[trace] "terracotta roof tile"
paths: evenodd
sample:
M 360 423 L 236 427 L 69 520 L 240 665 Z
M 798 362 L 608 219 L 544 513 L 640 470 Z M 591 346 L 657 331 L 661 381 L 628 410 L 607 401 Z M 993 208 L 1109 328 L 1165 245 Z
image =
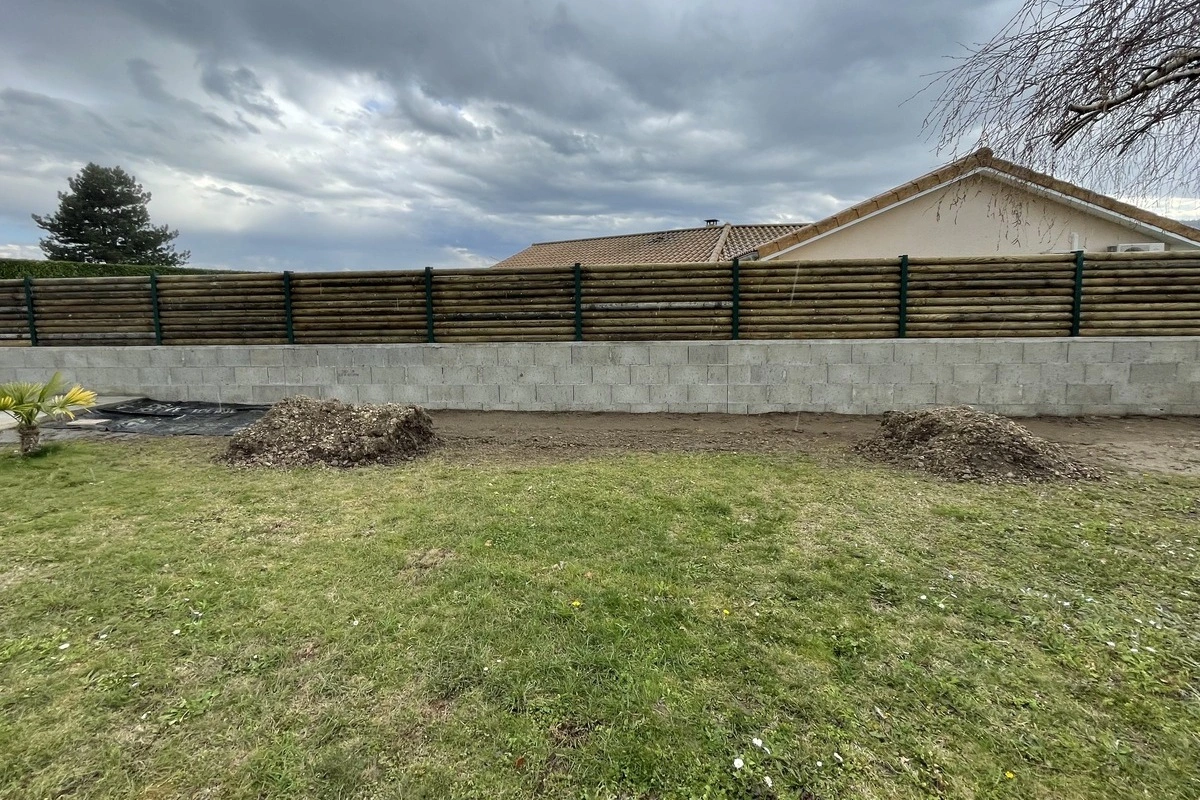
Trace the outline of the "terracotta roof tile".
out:
M 784 233 L 801 229 L 805 223 L 762 225 L 728 225 L 633 234 L 535 244 L 497 264 L 502 267 L 567 266 L 577 263 L 596 265 L 610 264 L 696 263 L 731 259 L 749 252 Z M 712 258 L 718 243 L 722 245 L 716 259 Z

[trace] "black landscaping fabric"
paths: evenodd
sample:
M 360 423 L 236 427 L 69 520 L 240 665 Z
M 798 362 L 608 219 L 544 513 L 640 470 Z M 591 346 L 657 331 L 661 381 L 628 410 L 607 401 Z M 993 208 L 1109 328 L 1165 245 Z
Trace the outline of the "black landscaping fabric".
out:
M 198 402 L 168 402 L 145 399 L 138 399 L 96 409 L 81 418 L 95 422 L 87 426 L 93 429 L 117 433 L 135 433 L 155 435 L 182 435 L 229 436 L 249 426 L 261 418 L 270 407 L 263 405 L 221 404 Z M 62 422 L 49 424 L 44 427 L 68 427 Z

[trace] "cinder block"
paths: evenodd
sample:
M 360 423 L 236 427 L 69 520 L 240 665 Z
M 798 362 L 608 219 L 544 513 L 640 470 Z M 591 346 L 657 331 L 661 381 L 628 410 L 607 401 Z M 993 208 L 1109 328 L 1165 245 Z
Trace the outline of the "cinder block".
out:
M 549 404 L 557 408 L 565 409 L 569 407 L 573 400 L 573 387 L 569 385 L 544 384 L 536 386 L 536 402 Z
M 1025 386 L 1019 384 L 999 383 L 979 386 L 978 403 L 989 407 L 1002 405 L 1019 404 L 1025 402 Z
M 500 385 L 499 390 L 499 396 L 501 405 L 507 408 L 521 407 L 536 402 L 536 387 L 532 385 Z
M 739 383 L 731 383 L 728 388 L 729 403 L 758 404 L 766 403 L 768 398 L 768 386 L 761 384 Z
M 974 404 L 979 403 L 979 394 L 980 388 L 978 384 L 963 384 L 949 383 L 938 385 L 935 393 L 936 401 L 939 405 L 951 405 Z
M 581 410 L 607 410 L 612 404 L 612 387 L 608 385 L 594 385 L 577 385 L 572 387 L 572 406 Z
M 184 366 L 184 360 L 186 348 L 158 347 L 147 348 L 150 361 L 150 366 L 157 367 Z M 245 354 L 245 364 L 249 364 L 249 356 L 247 351 Z
M 388 366 L 400 367 L 420 365 L 424 364 L 423 345 L 396 344 L 389 347 L 386 352 L 386 358 Z
M 737 364 L 739 365 L 730 365 L 726 367 L 722 367 L 728 384 L 732 385 L 737 384 L 749 383 L 751 380 L 751 365 Z M 712 374 L 710 369 L 710 376 Z
M 200 367 L 171 367 L 161 371 L 165 371 L 167 375 L 167 382 L 173 385 L 183 385 L 194 384 L 204 382 L 205 378 L 204 373 L 207 371 Z
M 698 403 L 676 403 L 668 404 L 667 409 L 667 413 L 690 414 L 698 414 L 707 413 L 708 409 L 708 404 Z
M 945 364 L 912 364 L 910 370 L 910 381 L 915 384 L 939 384 L 953 382 L 953 365 Z
M 336 368 L 329 366 L 324 367 L 305 367 L 301 368 L 301 380 L 303 384 L 318 385 L 322 386 L 336 383 Z
M 713 404 L 726 404 L 728 400 L 728 386 L 722 383 L 705 385 L 695 384 L 687 386 L 687 403 Z
M 888 364 L 878 363 L 868 365 L 868 381 L 872 384 L 905 384 L 910 383 L 912 368 L 909 364 Z
M 534 364 L 541 366 L 559 366 L 572 364 L 572 352 L 570 344 L 560 343 L 539 343 L 530 345 L 534 353 Z
M 760 365 L 768 362 L 768 347 L 764 345 L 740 341 L 728 345 L 728 364 L 733 365 Z
M 995 364 L 979 363 L 975 364 L 954 364 L 952 379 L 954 383 L 963 384 L 992 384 L 997 382 L 998 370 Z
M 1130 382 L 1130 365 L 1126 363 L 1093 363 L 1085 364 L 1084 375 L 1084 382 L 1090 384 L 1106 384 L 1110 385 Z
M 267 371 L 266 367 L 256 366 L 239 366 L 234 368 L 234 382 L 238 384 L 247 385 L 267 385 Z
M 766 401 L 771 404 L 783 405 L 788 408 L 795 408 L 811 403 L 817 389 L 823 388 L 821 384 L 816 386 L 799 382 L 792 383 L 770 385 L 766 387 Z M 849 397 L 849 389 L 847 386 L 847 397 Z M 753 403 L 752 399 L 744 402 Z
M 286 386 L 279 385 L 275 386 L 255 386 L 251 387 L 251 394 L 252 402 L 258 404 L 273 404 L 279 402 L 285 398 L 293 396 L 294 390 Z
M 250 366 L 250 347 L 240 345 L 228 345 L 214 348 L 217 353 L 217 363 L 226 366 Z M 167 351 L 166 355 L 176 348 L 154 348 L 158 351 Z M 151 352 L 151 363 L 156 364 L 155 352 Z
M 836 413 L 844 413 L 850 406 L 852 391 L 851 384 L 817 384 L 810 387 L 811 393 L 810 408 L 814 411 L 820 411 Z
M 1133 363 L 1186 363 L 1197 359 L 1197 341 L 1193 339 L 1183 339 L 1172 337 L 1155 337 L 1148 340 L 1134 341 L 1118 341 L 1113 343 L 1113 361 Z
M 630 367 L 630 383 L 635 385 L 666 384 L 668 381 L 668 372 L 669 368 L 665 365 L 635 365 Z
M 708 380 L 708 367 L 704 365 L 692 365 L 683 364 L 679 365 L 668 365 L 669 383 L 674 384 L 706 384 Z
M 847 385 L 852 384 L 866 384 L 870 381 L 869 371 L 870 365 L 864 364 L 830 364 L 828 368 L 828 383 Z
M 283 366 L 284 362 L 284 356 L 281 348 L 270 346 L 255 346 L 250 349 L 250 366 Z
M 892 343 L 875 343 L 854 343 L 851 348 L 851 363 L 862 364 L 891 364 L 894 360 L 894 347 Z
M 708 365 L 705 381 L 711 385 L 727 385 L 729 381 L 728 365 Z
M 150 367 L 150 353 L 147 348 L 125 347 L 112 349 L 106 348 L 88 348 L 86 352 L 87 363 L 89 367 L 121 366 L 126 367 Z M 204 351 L 211 353 L 214 348 L 204 348 Z M 217 363 L 214 358 L 213 363 Z
M 530 365 L 535 364 L 535 355 L 533 350 L 530 346 L 521 344 L 501 344 L 496 346 L 497 364 L 501 366 Z
M 284 366 L 296 367 L 317 366 L 317 354 L 312 348 L 302 345 L 282 347 Z
M 999 339 L 1001 340 L 979 342 L 979 364 L 1015 364 L 1023 362 L 1023 340 Z
M 686 403 L 688 386 L 684 384 L 668 383 L 670 384 L 653 384 L 648 386 L 649 391 L 650 403 L 663 406 Z
M 1041 364 L 1042 383 L 1084 383 L 1087 364 L 1083 362 L 1071 362 L 1073 363 Z
M 1039 341 L 1037 342 L 1024 342 L 1022 346 L 1022 361 L 1026 364 L 1041 364 L 1066 363 L 1068 355 L 1068 341 Z
M 649 365 L 649 347 L 646 345 L 617 345 L 615 348 L 614 363 L 617 365 L 629 366 L 636 365 Z
M 1155 363 L 1151 364 L 1130 364 L 1129 378 L 1130 382 L 1136 384 L 1160 384 L 1173 383 L 1178 380 L 1178 365 L 1174 363 Z
M 613 403 L 621 404 L 640 405 L 644 405 L 649 404 L 650 399 L 649 385 L 637 385 L 621 384 L 612 386 L 611 395 Z
M 403 366 L 374 366 L 369 369 L 370 382 L 375 384 L 390 385 L 402 384 L 407 383 L 408 379 L 406 368 Z
M 938 340 L 935 345 L 935 355 L 936 363 L 943 364 L 977 364 L 980 359 L 980 347 L 979 342 L 951 340 Z
M 1067 404 L 1091 405 L 1106 404 L 1110 402 L 1111 398 L 1112 387 L 1107 385 L 1068 384 L 1066 388 L 1066 400 Z
M 767 364 L 776 365 L 825 364 L 832 363 L 849 363 L 851 354 L 851 345 L 826 342 L 787 342 L 767 344 Z
M 894 387 L 893 396 L 893 402 L 897 409 L 911 410 L 936 404 L 936 386 L 932 384 L 899 384 Z
M 998 364 L 997 369 L 996 380 L 998 384 L 1015 385 L 1036 384 L 1042 381 L 1041 364 Z
M 571 351 L 571 363 L 576 365 L 597 366 L 613 365 L 615 361 L 615 350 L 613 346 L 607 343 L 598 343 L 588 344 L 573 344 L 569 346 Z
M 748 382 L 762 384 L 775 384 L 787 382 L 787 374 L 790 369 L 798 369 L 798 367 L 791 367 L 783 365 L 772 365 L 752 365 L 750 369 L 750 378 Z
M 496 408 L 500 402 L 500 387 L 496 385 L 466 385 L 463 390 L 463 402 L 467 408 L 478 408 L 487 410 Z
M 927 364 L 933 362 L 936 357 L 936 346 L 927 339 L 898 339 L 893 342 L 894 353 L 893 362 L 897 364 Z
M 360 403 L 381 404 L 392 402 L 393 395 L 391 386 L 386 384 L 362 384 L 357 387 L 358 395 L 358 400 Z
M 705 344 L 688 345 L 688 364 L 723 365 L 728 364 L 728 345 L 704 343 Z
M 428 385 L 427 390 L 427 402 L 432 405 L 437 403 L 437 407 L 446 408 L 458 408 L 463 401 L 464 385 Z
M 851 405 L 864 409 L 864 413 L 874 414 L 892 410 L 894 405 L 894 386 L 890 384 L 867 384 L 851 386 Z
M 479 383 L 481 367 L 474 365 L 466 366 L 443 366 L 441 381 L 446 384 L 452 384 L 471 385 Z
M 442 371 L 444 367 L 431 365 L 413 365 L 405 368 L 406 380 L 410 383 L 415 383 L 425 385 L 434 385 L 443 383 Z
M 589 384 L 592 382 L 592 367 L 587 365 L 567 365 L 554 367 L 553 383 L 566 385 Z
M 335 372 L 336 382 L 340 384 L 361 384 L 368 383 L 370 379 L 370 371 L 371 367 L 364 365 L 358 366 L 339 366 L 335 367 Z
M 1113 361 L 1114 346 L 1112 342 L 1096 341 L 1070 341 L 1068 345 L 1068 361 L 1072 363 L 1104 363 Z
M 1163 409 L 1171 405 L 1186 403 L 1192 399 L 1192 387 L 1184 384 L 1142 384 L 1133 383 L 1111 387 L 1111 402 L 1146 409 L 1158 409 L 1156 410 L 1145 410 L 1138 413 L 1163 413 Z
M 649 365 L 686 365 L 688 361 L 688 345 L 660 343 L 648 344 Z
M 725 406 L 725 413 L 743 415 L 748 414 L 749 410 L 748 404 L 734 403 L 730 403 Z
M 631 381 L 631 367 L 628 365 L 617 365 L 613 366 L 597 366 L 591 367 L 591 381 L 597 384 L 618 385 L 628 385 Z
M 554 383 L 553 376 L 555 367 L 540 365 L 531 367 L 527 366 L 518 368 L 516 381 L 523 384 L 533 384 L 537 385 Z

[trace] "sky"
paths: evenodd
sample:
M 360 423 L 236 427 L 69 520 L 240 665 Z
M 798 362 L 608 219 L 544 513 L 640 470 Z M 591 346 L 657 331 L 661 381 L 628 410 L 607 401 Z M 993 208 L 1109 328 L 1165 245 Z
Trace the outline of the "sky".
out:
M 795 0 L 592 0 L 588 3 L 538 0 L 5 0 L 0 36 L 0 257 L 41 257 L 32 213 L 52 213 L 68 178 L 88 161 L 126 168 L 152 193 L 151 219 L 181 231 L 177 243 L 196 266 L 310 270 L 486 266 L 535 242 L 702 225 L 706 217 L 741 223 L 811 221 L 928 171 L 954 154 L 937 154 L 921 130 L 934 95 L 918 93 L 964 44 L 987 39 L 1013 11 L 1013 0 L 842 0 L 836 3 Z

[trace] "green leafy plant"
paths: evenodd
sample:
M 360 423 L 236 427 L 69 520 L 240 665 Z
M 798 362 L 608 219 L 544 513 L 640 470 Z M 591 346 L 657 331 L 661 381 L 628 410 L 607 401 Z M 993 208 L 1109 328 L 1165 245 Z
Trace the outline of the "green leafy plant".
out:
M 4 412 L 17 420 L 21 454 L 26 457 L 36 451 L 40 443 L 40 432 L 39 421 L 44 417 L 74 419 L 76 413 L 95 407 L 96 393 L 77 385 L 64 392 L 65 384 L 60 373 L 55 373 L 49 381 L 43 384 L 28 382 L 14 382 L 0 385 L 0 412 Z

